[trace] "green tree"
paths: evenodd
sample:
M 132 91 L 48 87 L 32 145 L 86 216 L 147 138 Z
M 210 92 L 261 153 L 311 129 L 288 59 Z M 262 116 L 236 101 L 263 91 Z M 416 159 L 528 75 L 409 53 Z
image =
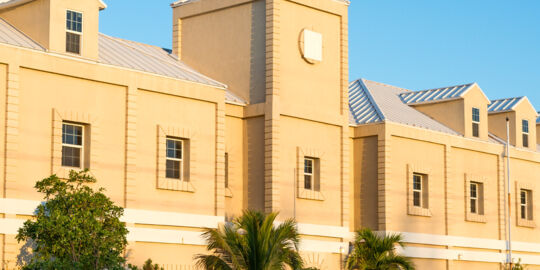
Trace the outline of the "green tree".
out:
M 150 259 L 148 259 L 144 264 L 141 269 L 138 267 L 131 264 L 128 264 L 128 269 L 131 270 L 164 270 L 164 268 L 159 266 L 158 264 L 153 264 L 153 261 Z
M 87 185 L 96 182 L 96 179 L 86 170 L 80 172 L 70 171 L 68 179 L 63 180 L 53 175 L 36 183 L 35 188 L 44 195 L 45 202 L 37 207 L 34 220 L 27 220 L 19 230 L 16 238 L 19 242 L 26 241 L 31 243 L 32 255 L 30 259 L 22 269 L 123 269 L 125 261 L 122 255 L 127 244 L 126 237 L 128 232 L 124 224 L 119 219 L 123 214 L 123 208 L 117 206 L 103 193 L 103 189 L 94 190 Z
M 273 226 L 278 213 L 272 213 L 267 215 L 256 211 L 246 210 L 241 217 L 237 218 L 231 223 L 217 229 L 207 229 L 203 235 L 208 244 L 207 249 L 213 254 L 209 255 L 200 255 L 196 256 L 197 264 L 203 268 L 209 270 L 266 270 L 283 269 L 286 265 L 293 269 L 302 269 L 303 263 L 298 251 L 299 235 L 296 226 L 296 222 L 292 219 L 287 220 L 279 225 Z
M 403 247 L 402 236 L 399 234 L 380 236 L 375 234 L 369 229 L 363 229 L 356 232 L 355 240 L 353 244 L 353 248 L 346 261 L 346 268 L 350 270 L 356 269 L 361 270 L 383 270 L 404 269 L 409 270 L 414 268 L 411 262 L 406 258 L 396 254 L 395 249 L 396 245 Z

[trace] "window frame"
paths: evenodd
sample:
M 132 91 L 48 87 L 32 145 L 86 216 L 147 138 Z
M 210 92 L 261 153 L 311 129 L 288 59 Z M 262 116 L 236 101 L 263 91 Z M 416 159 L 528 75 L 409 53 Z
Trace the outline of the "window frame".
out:
M 529 145 L 530 135 L 530 124 L 529 120 L 525 119 L 522 119 L 522 143 L 523 147 L 527 147 L 528 148 L 530 144 Z
M 309 157 L 304 157 L 304 166 L 303 170 L 304 182 L 303 180 L 304 186 L 303 184 L 303 189 L 308 190 L 315 191 L 315 162 L 316 162 L 315 158 Z M 306 172 L 307 165 L 306 161 L 310 161 L 311 163 L 311 172 Z M 308 188 L 306 188 L 306 177 L 307 175 L 310 179 L 310 187 Z
M 84 12 L 70 9 L 66 9 L 66 11 L 65 24 L 64 22 L 66 34 L 65 37 L 66 38 L 65 43 L 65 48 L 66 52 L 75 55 L 81 55 L 83 48 L 83 44 L 84 16 Z M 80 32 L 68 29 L 67 22 L 67 13 L 69 12 L 81 14 L 81 30 Z M 79 53 L 72 52 L 68 51 L 67 44 L 67 33 L 73 34 L 79 36 Z
M 480 115 L 480 109 L 475 107 L 473 107 L 472 110 L 472 136 L 475 137 L 480 137 L 480 124 L 481 120 Z M 476 128 L 477 133 L 475 135 L 475 126 Z M 474 119 L 476 115 L 478 119 Z M 477 112 L 476 114 L 474 113 Z
M 413 206 L 416 207 L 424 208 L 423 197 L 424 192 L 423 188 L 424 176 L 421 174 L 417 173 L 413 173 L 413 185 L 412 190 L 413 202 Z M 419 189 L 415 188 L 415 182 L 418 177 L 419 179 L 419 183 L 420 187 Z M 419 194 L 418 201 L 419 205 L 416 205 L 415 202 L 415 194 Z
M 170 136 L 167 136 L 165 140 L 165 178 L 170 179 L 178 180 L 181 181 L 185 181 L 184 172 L 184 156 L 185 144 L 183 139 Z M 171 141 L 180 142 L 181 158 L 169 157 L 167 151 L 168 153 L 169 148 L 168 147 L 168 142 Z M 179 162 L 179 178 L 169 177 L 167 176 L 167 172 L 168 168 L 167 165 L 167 161 L 170 161 Z
M 470 195 L 469 197 L 470 203 L 469 212 L 473 214 L 480 214 L 480 195 L 479 197 L 480 189 L 480 183 L 475 182 L 470 182 L 469 184 L 470 188 L 469 190 Z M 475 194 L 473 196 L 473 186 Z
M 225 188 L 229 188 L 230 183 L 229 182 L 229 153 L 227 152 L 225 152 L 224 157 L 225 174 L 224 177 L 224 186 Z
M 532 209 L 532 190 L 521 188 L 519 191 L 519 218 L 523 220 L 529 220 L 529 221 L 533 220 Z M 525 195 L 525 202 L 523 202 L 523 195 Z
M 85 142 L 85 126 L 84 124 L 76 123 L 69 121 L 62 121 L 62 140 L 61 145 L 62 149 L 61 162 L 61 166 L 67 168 L 75 168 L 84 169 L 85 167 Z M 68 125 L 81 128 L 81 145 L 79 145 L 64 143 L 64 125 Z M 65 166 L 63 160 L 64 160 L 63 149 L 65 147 L 78 148 L 80 149 L 79 154 L 79 166 Z

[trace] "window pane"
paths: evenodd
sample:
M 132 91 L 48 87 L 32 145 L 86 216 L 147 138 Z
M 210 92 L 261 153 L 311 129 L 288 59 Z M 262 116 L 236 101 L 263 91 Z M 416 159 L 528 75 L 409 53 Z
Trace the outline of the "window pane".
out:
M 78 12 L 71 11 L 67 11 L 66 21 L 67 29 L 67 30 L 79 32 L 82 32 L 82 14 Z
M 167 139 L 166 144 L 166 152 L 167 158 L 183 159 L 182 158 L 182 142 L 178 140 Z
M 172 160 L 167 160 L 166 163 L 166 176 L 167 178 L 180 179 L 180 161 Z
M 528 134 L 523 134 L 523 147 L 529 147 L 529 139 Z
M 80 52 L 80 35 L 68 32 L 67 34 L 66 32 L 66 51 L 72 53 L 79 54 Z
M 477 198 L 477 185 L 475 184 L 471 184 L 470 187 L 470 194 L 471 198 Z
M 475 199 L 471 199 L 470 201 L 471 213 L 476 213 L 477 209 L 476 204 L 477 201 Z
M 76 167 L 80 168 L 80 158 L 81 150 L 82 149 L 73 147 L 63 146 L 62 149 L 62 166 L 72 167 Z
M 421 177 L 418 175 L 414 175 L 413 178 L 413 189 L 416 190 L 421 190 Z
M 305 159 L 304 170 L 305 174 L 306 173 L 312 174 L 313 172 L 313 160 L 309 159 Z
M 304 189 L 308 189 L 311 190 L 312 188 L 312 176 L 310 175 L 304 175 Z
M 472 111 L 472 117 L 474 122 L 480 122 L 480 113 L 478 108 L 473 108 Z
M 475 137 L 479 137 L 479 124 L 477 123 L 473 123 L 472 128 L 473 128 L 472 132 L 473 130 L 473 136 Z
M 529 124 L 528 120 L 522 120 L 522 132 L 527 133 L 529 132 Z
M 521 208 L 521 217 L 522 219 L 526 219 L 526 208 L 523 204 L 520 208 Z
M 63 129 L 62 139 L 62 143 L 65 144 L 70 144 L 75 145 L 82 146 L 83 141 L 82 136 L 83 128 L 84 127 L 67 124 L 63 124 L 62 131 Z
M 414 191 L 413 194 L 413 205 L 416 206 L 420 207 L 421 205 L 420 196 L 421 198 L 421 193 L 418 191 Z
M 521 194 L 520 197 L 521 204 L 526 204 L 526 191 L 523 191 L 523 190 L 519 193 Z

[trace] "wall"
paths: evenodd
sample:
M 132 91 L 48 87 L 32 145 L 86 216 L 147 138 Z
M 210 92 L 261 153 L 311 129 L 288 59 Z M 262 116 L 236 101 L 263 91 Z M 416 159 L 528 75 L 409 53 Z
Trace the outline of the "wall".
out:
M 367 227 L 378 231 L 378 217 L 377 213 L 378 205 L 378 188 L 377 184 L 378 174 L 378 157 L 377 153 L 378 147 L 377 136 L 366 137 L 354 139 L 354 158 L 352 163 L 354 168 L 354 199 L 352 200 L 354 203 L 354 228 L 358 229 Z
M 228 176 L 229 186 L 228 191 L 226 188 L 225 210 L 226 216 L 239 216 L 242 214 L 242 210 L 247 206 L 247 200 L 243 200 L 247 195 L 247 185 L 245 182 L 246 177 L 244 167 L 247 167 L 244 162 L 245 158 L 244 139 L 245 122 L 242 118 L 230 115 L 226 119 L 225 123 L 226 131 L 226 136 L 225 140 L 226 144 L 225 151 L 228 155 Z M 240 107 L 235 109 L 243 110 L 243 108 L 239 106 L 234 107 Z M 231 107 L 235 105 L 227 105 Z
M 459 99 L 451 101 L 421 105 L 414 106 L 414 108 L 424 113 L 434 119 L 442 123 L 460 134 L 465 135 L 465 103 L 463 99 Z
M 0 11 L 0 17 L 5 20 L 30 37 L 39 44 L 44 47 L 49 49 L 50 41 L 50 4 L 51 6 L 50 0 L 41 0 L 39 1 L 33 1 L 23 5 L 5 9 Z

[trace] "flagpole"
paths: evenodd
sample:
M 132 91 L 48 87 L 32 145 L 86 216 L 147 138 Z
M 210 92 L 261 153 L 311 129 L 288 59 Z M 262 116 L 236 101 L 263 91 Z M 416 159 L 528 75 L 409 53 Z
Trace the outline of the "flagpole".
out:
M 509 269 L 511 270 L 513 262 L 512 261 L 511 235 L 511 203 L 510 180 L 510 159 L 509 155 L 510 141 L 509 135 L 510 135 L 509 119 L 507 116 L 506 120 L 506 124 L 507 140 L 506 148 L 507 170 L 507 193 L 508 209 L 507 222 L 508 232 L 507 247 L 508 253 L 507 262 L 509 265 Z

